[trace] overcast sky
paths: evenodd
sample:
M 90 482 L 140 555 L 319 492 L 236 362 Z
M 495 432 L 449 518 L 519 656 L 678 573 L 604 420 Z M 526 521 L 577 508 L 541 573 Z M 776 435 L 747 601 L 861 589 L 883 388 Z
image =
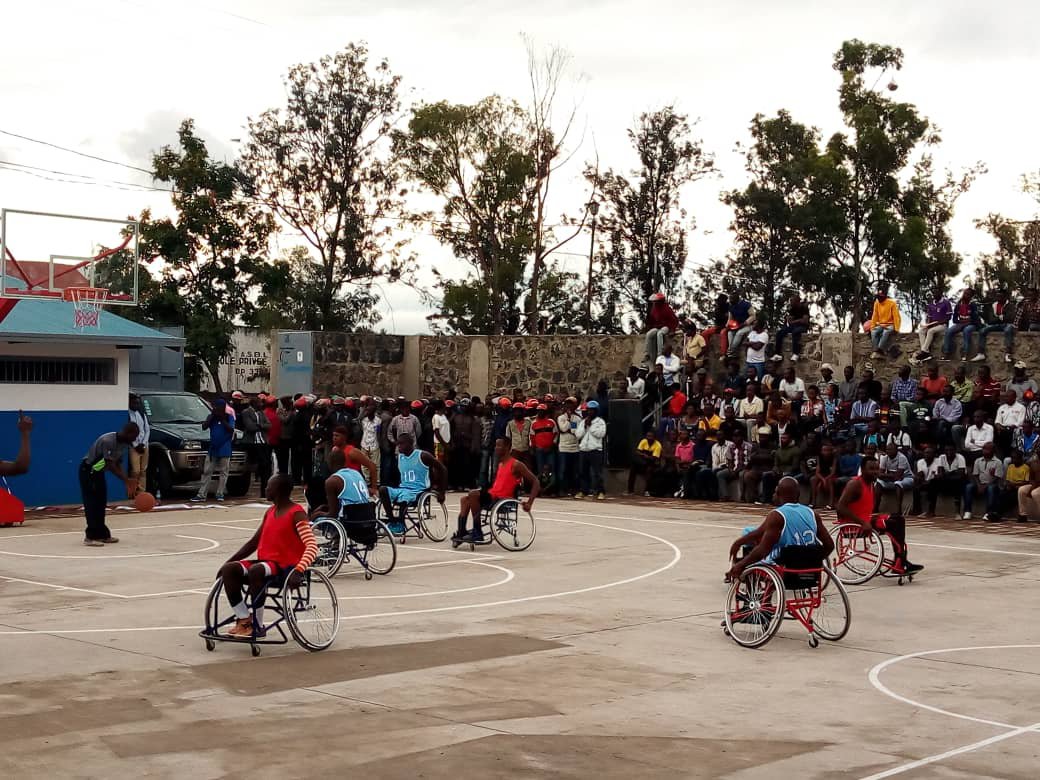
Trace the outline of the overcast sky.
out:
M 936 167 L 959 170 L 982 159 L 990 170 L 959 203 L 954 232 L 956 248 L 969 257 L 992 246 L 971 222 L 993 210 L 1023 219 L 1035 216 L 1032 202 L 1018 191 L 1020 174 L 1040 169 L 1036 140 L 1040 112 L 1031 83 L 1037 74 L 1040 4 L 1030 1 L 978 3 L 965 0 L 884 0 L 867 3 L 745 0 L 738 2 L 503 1 L 463 2 L 285 0 L 37 0 L 5 3 L 0 51 L 0 128 L 148 169 L 152 151 L 174 140 L 179 121 L 192 116 L 215 156 L 233 160 L 248 117 L 283 103 L 282 75 L 295 63 L 314 60 L 352 41 L 367 41 L 373 57 L 386 57 L 403 79 L 405 104 L 420 100 L 473 101 L 492 93 L 526 99 L 526 60 L 520 33 L 568 48 L 586 81 L 569 94 L 579 100 L 584 139 L 554 207 L 576 213 L 583 196 L 579 179 L 582 163 L 598 152 L 602 165 L 626 170 L 633 165 L 623 132 L 640 112 L 671 103 L 700 122 L 694 130 L 715 155 L 722 177 L 691 185 L 684 203 L 698 223 L 689 243 L 693 269 L 726 252 L 729 214 L 717 194 L 745 182 L 741 158 L 732 151 L 754 114 L 788 108 L 797 120 L 820 127 L 825 137 L 839 128 L 832 53 L 851 37 L 901 46 L 906 54 L 897 97 L 913 102 L 943 131 Z M 111 186 L 43 180 L 70 177 L 40 171 L 21 173 L 0 167 L 0 206 L 121 218 L 147 207 L 166 214 L 170 207 L 161 194 Z M 144 175 L 0 134 L 0 160 L 118 182 L 148 182 Z M 402 334 L 426 331 L 426 311 L 412 288 L 386 287 L 382 326 Z M 588 236 L 572 241 L 561 261 L 582 275 Z M 427 262 L 444 257 L 434 241 L 417 237 L 415 247 Z M 20 251 L 47 253 L 49 246 L 24 247 Z

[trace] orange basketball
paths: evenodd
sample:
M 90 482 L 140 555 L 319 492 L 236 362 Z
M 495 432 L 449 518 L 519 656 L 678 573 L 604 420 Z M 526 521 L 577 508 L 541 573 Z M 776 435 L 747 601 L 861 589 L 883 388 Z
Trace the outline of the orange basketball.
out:
M 142 492 L 137 494 L 134 500 L 135 508 L 140 512 L 149 512 L 156 506 L 156 498 L 150 493 L 146 492 Z

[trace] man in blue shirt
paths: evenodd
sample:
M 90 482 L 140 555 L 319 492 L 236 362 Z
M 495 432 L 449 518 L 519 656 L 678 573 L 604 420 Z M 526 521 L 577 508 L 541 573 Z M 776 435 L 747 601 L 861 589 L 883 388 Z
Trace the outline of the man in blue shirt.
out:
M 218 398 L 214 400 L 211 413 L 202 424 L 202 428 L 210 432 L 210 440 L 199 492 L 191 501 L 198 503 L 206 500 L 211 480 L 216 472 L 218 479 L 216 501 L 224 501 L 235 427 L 228 414 L 226 403 L 223 399 Z
M 798 481 L 792 477 L 785 477 L 778 483 L 774 499 L 780 505 L 768 514 L 758 528 L 748 530 L 730 546 L 730 559 L 734 561 L 726 576 L 727 581 L 738 578 L 747 567 L 760 561 L 775 563 L 784 547 L 820 546 L 821 564 L 834 549 L 834 543 L 827 529 L 814 509 L 799 503 L 800 487 Z M 748 546 L 752 548 L 739 560 L 735 560 L 739 551 Z

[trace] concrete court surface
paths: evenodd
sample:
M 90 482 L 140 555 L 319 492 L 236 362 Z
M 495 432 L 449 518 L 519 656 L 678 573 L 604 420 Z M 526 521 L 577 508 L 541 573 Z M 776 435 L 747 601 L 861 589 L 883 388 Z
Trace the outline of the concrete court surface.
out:
M 763 650 L 742 650 L 718 627 L 726 589 L 721 580 L 728 547 L 742 525 L 760 518 L 764 508 L 698 507 L 676 502 L 538 501 L 538 538 L 528 551 L 514 554 L 490 545 L 470 552 L 413 540 L 399 549 L 398 570 L 368 582 L 345 568 L 335 580 L 343 619 L 337 641 L 327 652 L 307 653 L 294 644 L 268 648 L 255 660 L 243 645 L 220 644 L 209 654 L 198 636 L 205 593 L 219 565 L 250 535 L 263 507 L 248 505 L 113 515 L 110 522 L 122 543 L 102 549 L 82 547 L 80 519 L 49 517 L 0 531 L 0 742 L 6 777 L 273 777 L 332 774 L 419 778 L 882 778 L 1036 778 L 1040 764 L 1040 526 L 986 528 L 981 522 L 910 521 L 911 556 L 928 567 L 909 587 L 879 579 L 851 590 L 853 625 L 845 640 L 810 649 L 803 628 L 789 621 Z

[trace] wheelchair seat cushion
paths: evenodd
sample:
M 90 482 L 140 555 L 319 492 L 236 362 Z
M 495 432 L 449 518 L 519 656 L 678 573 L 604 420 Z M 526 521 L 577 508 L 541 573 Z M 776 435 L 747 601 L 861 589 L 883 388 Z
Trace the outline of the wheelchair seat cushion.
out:
M 360 505 L 352 505 L 345 507 L 342 521 L 344 529 L 351 540 L 360 545 L 368 546 L 375 544 L 377 537 L 375 515 L 375 510 L 373 504 L 362 504 Z

